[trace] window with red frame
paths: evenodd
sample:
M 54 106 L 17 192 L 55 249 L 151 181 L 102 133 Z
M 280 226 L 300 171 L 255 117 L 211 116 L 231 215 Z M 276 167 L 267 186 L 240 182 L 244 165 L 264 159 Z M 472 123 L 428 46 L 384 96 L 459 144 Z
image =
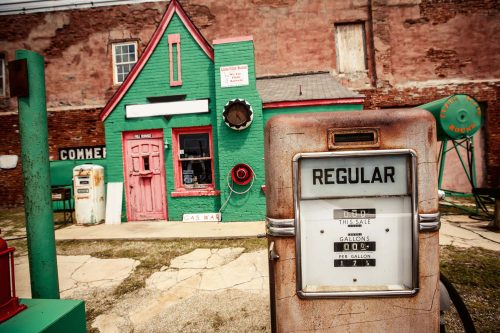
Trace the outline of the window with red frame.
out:
M 200 127 L 173 129 L 173 145 L 175 169 L 175 184 L 176 190 L 214 190 L 214 184 L 213 156 L 212 141 L 212 130 L 210 126 Z

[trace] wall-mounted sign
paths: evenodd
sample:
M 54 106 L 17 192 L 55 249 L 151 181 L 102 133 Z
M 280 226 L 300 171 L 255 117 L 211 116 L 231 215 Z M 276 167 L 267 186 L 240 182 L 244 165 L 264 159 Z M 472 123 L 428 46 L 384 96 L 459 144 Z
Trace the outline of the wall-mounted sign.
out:
M 85 147 L 79 147 L 63 148 L 59 148 L 59 160 L 76 160 L 97 159 L 102 159 L 106 158 L 106 146 L 94 146 L 90 147 L 89 146 Z
M 249 85 L 248 70 L 248 64 L 241 64 L 243 65 L 226 66 L 220 67 L 221 87 L 224 88 L 228 87 L 245 86 Z
M 221 213 L 199 213 L 195 214 L 183 214 L 183 222 L 220 222 L 221 220 Z
M 386 151 L 365 151 L 334 153 L 307 153 L 297 155 L 294 160 L 294 183 L 296 187 L 297 263 L 297 289 L 300 297 L 325 297 L 410 295 L 416 293 L 418 281 L 418 243 L 418 230 L 416 210 L 415 154 L 408 150 L 390 150 Z
M 153 137 L 151 133 L 146 133 L 148 134 L 135 134 L 134 137 L 136 139 L 140 139 L 151 138 Z
M 199 100 L 179 101 L 175 101 L 156 103 L 126 105 L 125 107 L 127 119 L 136 118 L 140 118 L 162 116 L 184 115 L 186 114 L 209 113 L 209 99 L 201 99 Z

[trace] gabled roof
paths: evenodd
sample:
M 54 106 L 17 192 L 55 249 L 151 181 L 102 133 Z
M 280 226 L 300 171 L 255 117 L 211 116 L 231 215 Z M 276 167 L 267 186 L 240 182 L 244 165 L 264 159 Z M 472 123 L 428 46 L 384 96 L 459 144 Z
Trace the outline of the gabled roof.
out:
M 177 0 L 172 0 L 169 5 L 159 25 L 143 53 L 140 57 L 137 62 L 124 81 L 106 105 L 100 114 L 99 119 L 103 122 L 114 109 L 132 85 L 151 56 L 167 28 L 174 14 L 177 14 L 193 38 L 210 59 L 214 62 L 214 52 L 212 47 L 202 35 L 193 23 Z
M 341 104 L 361 104 L 364 100 L 364 95 L 351 91 L 343 86 L 328 72 L 317 72 L 315 73 L 307 73 L 268 77 L 257 78 L 256 84 L 258 92 L 262 99 L 264 108 L 291 106 L 320 105 Z

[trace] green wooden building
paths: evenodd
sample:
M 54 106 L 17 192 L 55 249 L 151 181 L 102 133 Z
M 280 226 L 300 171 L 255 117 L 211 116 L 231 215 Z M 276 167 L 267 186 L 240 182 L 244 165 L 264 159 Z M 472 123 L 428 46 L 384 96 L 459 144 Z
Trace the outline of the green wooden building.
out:
M 363 96 L 343 88 L 329 73 L 296 74 L 256 79 L 253 38 L 249 36 L 216 40 L 210 45 L 189 18 L 178 2 L 174 0 L 169 5 L 162 20 L 148 45 L 123 83 L 102 111 L 100 119 L 104 122 L 107 154 L 106 182 L 123 182 L 124 194 L 124 212 L 128 221 L 155 220 L 211 220 L 220 218 L 224 221 L 248 221 L 263 220 L 265 216 L 264 152 L 264 125 L 273 115 L 362 109 Z

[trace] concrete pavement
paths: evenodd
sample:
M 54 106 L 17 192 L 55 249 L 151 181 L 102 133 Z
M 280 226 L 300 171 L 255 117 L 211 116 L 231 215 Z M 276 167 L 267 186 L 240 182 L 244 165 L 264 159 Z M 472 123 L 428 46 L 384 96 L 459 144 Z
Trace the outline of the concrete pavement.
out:
M 102 224 L 96 225 L 74 225 L 64 228 L 56 230 L 55 234 L 56 240 L 115 240 L 119 239 L 128 240 L 169 239 L 189 238 L 202 239 L 250 238 L 265 233 L 265 224 L 263 221 L 255 222 L 223 222 L 219 223 L 215 222 L 174 222 L 156 221 L 154 222 L 132 222 L 115 225 Z
M 87 226 L 76 225 L 56 230 L 55 235 L 57 240 L 119 240 L 178 239 L 183 238 L 206 239 L 249 238 L 265 233 L 265 224 L 262 220 L 255 222 L 227 222 L 223 223 L 207 222 L 186 223 L 180 222 L 137 222 L 123 223 L 119 225 L 109 225 L 103 224 Z M 500 252 L 500 233 L 487 229 L 488 222 L 470 219 L 467 215 L 445 215 L 441 217 L 440 245 L 452 245 L 460 247 L 477 247 Z
M 485 221 L 479 221 L 471 219 L 465 215 L 446 215 L 441 218 L 442 225 L 440 231 L 440 245 L 450 245 L 467 248 L 472 247 L 478 247 L 494 251 L 500 251 L 500 232 L 493 232 L 487 228 L 489 222 Z

